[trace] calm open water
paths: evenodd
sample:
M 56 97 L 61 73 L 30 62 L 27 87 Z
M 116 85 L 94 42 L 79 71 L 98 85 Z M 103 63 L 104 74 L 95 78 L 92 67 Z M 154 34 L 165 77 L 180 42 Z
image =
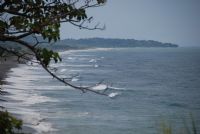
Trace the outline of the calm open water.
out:
M 150 134 L 161 133 L 160 129 L 162 122 L 167 122 L 172 125 L 173 131 L 178 131 L 184 128 L 184 122 L 188 123 L 189 128 L 191 128 L 191 122 L 190 113 L 194 116 L 198 131 L 200 131 L 200 48 L 116 48 L 114 49 L 100 49 L 82 50 L 61 52 L 63 58 L 63 62 L 56 64 L 52 64 L 52 67 L 57 67 L 58 69 L 56 73 L 62 77 L 77 75 L 72 79 L 72 83 L 80 85 L 92 85 L 104 79 L 103 85 L 107 84 L 111 88 L 110 93 L 117 95 L 111 98 L 90 93 L 83 94 L 79 91 L 74 90 L 61 84 L 57 80 L 53 79 L 37 65 L 31 66 L 21 65 L 11 70 L 7 79 L 10 84 L 3 87 L 12 94 L 7 96 L 15 101 L 4 102 L 3 106 L 8 107 L 8 111 L 18 114 L 24 121 L 25 125 L 36 129 L 37 133 L 60 134 Z

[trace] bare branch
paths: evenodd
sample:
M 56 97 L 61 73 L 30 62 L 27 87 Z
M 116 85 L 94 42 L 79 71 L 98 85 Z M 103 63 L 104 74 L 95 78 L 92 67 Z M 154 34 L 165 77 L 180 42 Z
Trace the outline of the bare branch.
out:
M 28 36 L 34 33 L 35 32 L 32 31 L 25 33 L 16 37 L 18 39 L 20 39 Z
M 24 46 L 31 50 L 34 54 L 36 58 L 39 62 L 38 62 L 43 68 L 45 70 L 54 78 L 56 79 L 67 86 L 69 86 L 75 89 L 80 90 L 84 93 L 88 91 L 91 92 L 101 95 L 107 96 L 109 95 L 103 92 L 100 92 L 92 89 L 93 86 L 89 88 L 87 87 L 77 86 L 70 83 L 66 81 L 65 80 L 65 79 L 59 77 L 55 74 L 51 72 L 48 68 L 43 62 L 41 59 L 41 58 L 38 54 L 38 53 L 34 47 L 30 45 L 26 42 L 21 40 L 15 39 L 17 40 L 13 40 L 16 42 L 23 46 Z
M 80 28 L 81 29 L 94 30 L 105 30 L 105 26 L 102 28 L 98 27 L 98 25 L 96 25 L 96 26 L 91 28 L 86 26 L 83 26 L 82 22 L 81 24 L 77 24 L 72 22 L 68 22 L 71 24 L 75 26 Z
M 25 61 L 30 61 L 35 63 L 39 63 L 40 62 L 32 61 L 32 57 L 36 55 L 29 53 L 25 52 L 21 53 L 15 50 L 10 49 L 2 47 L 3 46 L 0 46 L 0 50 L 2 50 L 3 51 L 1 55 L 2 55 L 1 57 L 8 57 L 12 55 L 9 55 L 5 55 L 3 56 L 4 51 L 5 52 L 10 53 L 8 54 L 13 54 L 13 56 L 16 56 L 17 57 L 17 61 L 20 63 L 21 63 L 20 59 L 22 59 L 23 63 Z

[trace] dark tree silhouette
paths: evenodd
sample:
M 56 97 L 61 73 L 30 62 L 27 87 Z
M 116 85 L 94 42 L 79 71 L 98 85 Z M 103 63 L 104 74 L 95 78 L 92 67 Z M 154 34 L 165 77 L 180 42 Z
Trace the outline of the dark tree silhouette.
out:
M 80 90 L 84 93 L 88 91 L 98 94 L 108 96 L 105 92 L 101 91 L 95 91 L 92 87 L 88 87 L 78 86 L 70 83 L 70 82 L 63 78 L 58 77 L 50 68 L 49 65 L 51 60 L 57 62 L 62 60 L 58 53 L 48 49 L 39 47 L 39 44 L 44 43 L 38 40 L 38 36 L 42 37 L 46 41 L 49 43 L 58 41 L 60 38 L 60 27 L 61 23 L 69 23 L 81 29 L 93 30 L 98 29 L 102 30 L 103 28 L 98 25 L 91 27 L 86 26 L 93 18 L 87 16 L 86 11 L 89 8 L 98 7 L 104 5 L 106 1 L 104 0 L 0 0 L 0 41 L 5 42 L 14 42 L 14 47 L 19 46 L 26 48 L 27 49 L 18 50 L 8 46 L 9 43 L 5 43 L 2 45 L 0 45 L 0 56 L 3 57 L 8 53 L 13 55 L 17 57 L 19 62 L 22 60 L 24 61 L 35 62 L 39 64 L 51 75 L 56 79 L 66 85 L 76 89 Z M 35 44 L 31 44 L 23 39 L 28 36 L 32 36 L 35 40 Z M 36 60 L 31 60 L 35 57 Z

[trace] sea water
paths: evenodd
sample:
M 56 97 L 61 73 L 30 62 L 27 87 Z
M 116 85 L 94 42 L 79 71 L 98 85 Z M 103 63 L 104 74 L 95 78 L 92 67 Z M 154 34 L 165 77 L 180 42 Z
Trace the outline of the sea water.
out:
M 7 79 L 9 84 L 2 87 L 11 94 L 6 96 L 12 99 L 8 102 L 1 104 L 9 109 L 7 110 L 16 114 L 24 120 L 24 125 L 35 129 L 37 133 L 41 134 L 45 133 L 50 134 L 139 134 L 150 134 L 161 133 L 160 129 L 163 122 L 167 122 L 167 124 L 171 125 L 174 131 L 184 130 L 186 124 L 191 129 L 191 114 L 193 115 L 198 131 L 200 131 L 200 48 L 124 48 L 102 49 L 97 49 L 66 51 L 60 52 L 63 58 L 62 62 L 57 64 L 53 63 L 50 66 L 57 69 L 55 73 L 62 78 L 67 78 L 74 77 L 68 81 L 78 86 L 91 86 L 101 82 L 94 90 L 98 90 L 109 87 L 109 97 L 107 97 L 88 92 L 84 93 L 66 86 L 54 79 L 38 65 L 24 65 L 22 64 L 15 68 L 11 69 Z

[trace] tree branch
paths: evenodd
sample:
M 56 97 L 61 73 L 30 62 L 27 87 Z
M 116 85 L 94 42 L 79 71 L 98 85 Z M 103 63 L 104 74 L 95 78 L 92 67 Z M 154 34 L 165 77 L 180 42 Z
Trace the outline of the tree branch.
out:
M 38 53 L 34 47 L 29 45 L 27 42 L 20 40 L 17 39 L 14 41 L 22 45 L 23 46 L 24 46 L 31 50 L 34 54 L 36 58 L 39 62 L 39 63 L 43 68 L 45 70 L 54 78 L 55 78 L 62 83 L 75 89 L 80 90 L 84 93 L 88 91 L 91 92 L 101 95 L 107 96 L 109 95 L 104 92 L 101 92 L 91 89 L 93 87 L 87 88 L 88 87 L 77 86 L 70 83 L 59 77 L 50 71 L 46 65 L 45 65 L 41 59 L 41 58 L 38 54 Z
M 98 29 L 99 30 L 104 30 L 106 27 L 100 28 L 98 24 L 91 28 L 87 26 L 84 26 L 86 22 L 91 22 L 91 16 L 88 20 L 86 14 L 85 9 L 89 8 L 94 7 L 102 6 L 104 2 L 97 0 L 96 3 L 92 0 L 79 1 L 79 0 L 71 1 L 72 0 L 67 1 L 63 0 L 53 0 L 51 1 L 47 1 L 43 3 L 39 1 L 28 2 L 24 1 L 13 6 L 13 4 L 9 2 L 5 4 L 5 2 L 1 6 L 0 13 L 1 15 L 0 22 L 3 26 L 0 30 L 3 31 L 0 35 L 0 41 L 9 41 L 14 42 L 21 46 L 28 48 L 36 59 L 37 59 L 37 63 L 41 65 L 52 77 L 56 79 L 60 82 L 75 89 L 82 91 L 84 93 L 88 91 L 94 93 L 101 95 L 108 96 L 105 92 L 98 91 L 93 89 L 94 86 L 86 87 L 79 86 L 72 84 L 64 78 L 60 78 L 49 69 L 48 65 L 51 59 L 54 59 L 56 62 L 61 59 L 57 53 L 50 51 L 45 48 L 41 49 L 35 47 L 40 43 L 35 35 L 36 42 L 33 46 L 27 42 L 22 40 L 22 38 L 32 35 L 36 34 L 41 35 L 45 40 L 46 38 L 51 42 L 52 38 L 55 42 L 60 39 L 60 23 L 67 22 L 81 29 L 94 30 Z M 3 50 L 13 54 L 18 57 L 18 59 L 22 58 L 31 62 L 30 57 L 26 56 L 28 53 L 20 53 L 16 51 L 10 50 L 2 47 Z M 78 2 L 79 2 L 84 6 L 75 7 L 78 6 Z M 6 21 L 2 21 L 7 15 L 8 19 Z M 23 5 L 21 9 L 21 4 Z

